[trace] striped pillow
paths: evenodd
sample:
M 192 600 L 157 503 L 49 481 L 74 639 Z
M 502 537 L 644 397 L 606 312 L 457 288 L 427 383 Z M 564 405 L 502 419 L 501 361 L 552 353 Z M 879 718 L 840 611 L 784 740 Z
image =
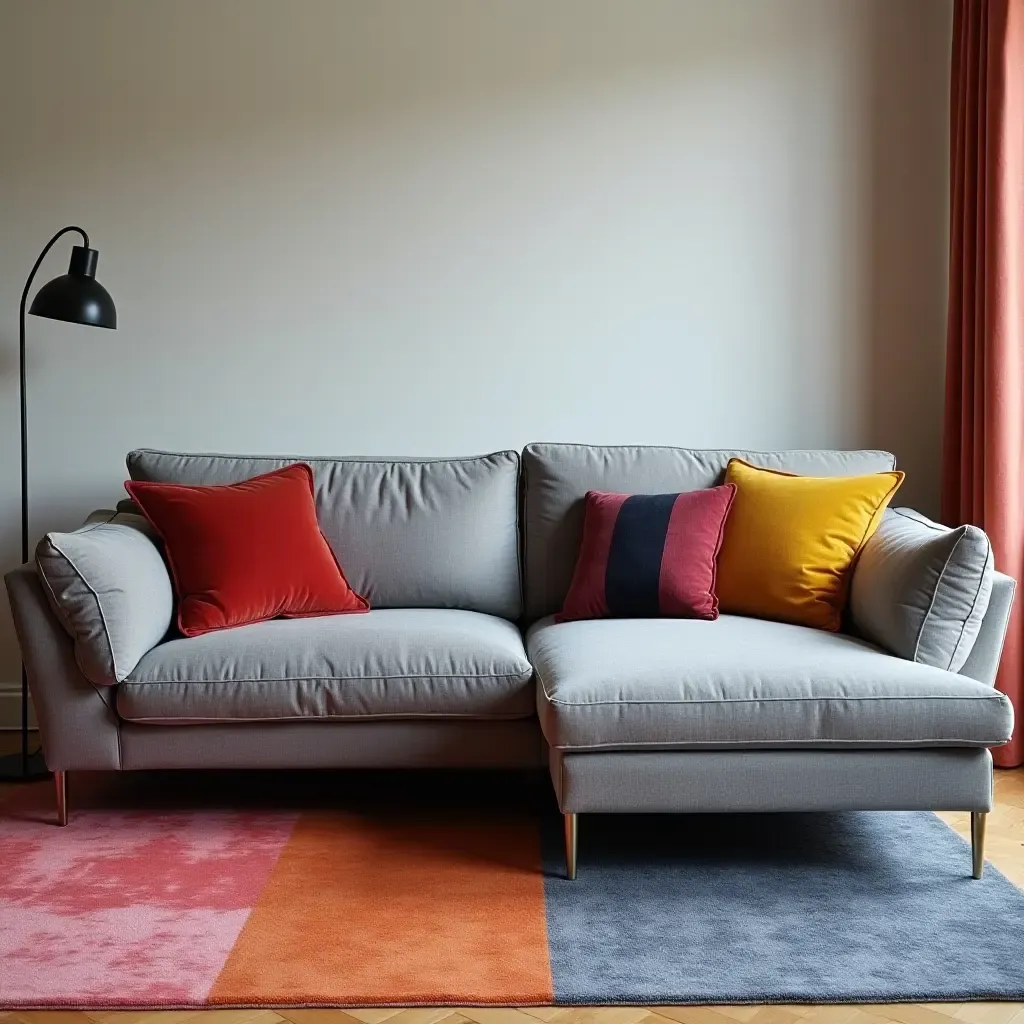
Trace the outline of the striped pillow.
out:
M 715 592 L 716 562 L 726 519 L 737 488 L 729 484 L 702 490 L 674 494 L 630 495 L 593 491 L 586 493 L 583 539 L 572 582 L 562 610 L 555 618 L 557 622 L 608 617 L 672 617 L 716 619 L 719 607 Z

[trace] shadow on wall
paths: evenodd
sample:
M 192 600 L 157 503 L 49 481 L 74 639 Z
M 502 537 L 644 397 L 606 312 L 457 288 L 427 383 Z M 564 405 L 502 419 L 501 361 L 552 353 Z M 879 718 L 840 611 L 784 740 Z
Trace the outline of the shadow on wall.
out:
M 865 49 L 873 62 L 867 108 L 870 145 L 863 148 L 869 162 L 861 177 L 865 190 L 862 207 L 868 214 L 863 252 L 868 261 L 863 269 L 866 349 L 868 359 L 863 444 L 895 450 L 908 477 L 896 500 L 937 518 L 939 513 L 948 259 L 948 200 L 949 64 L 952 4 L 873 0 L 866 26 L 872 35 Z M 935 163 L 922 162 L 922 154 L 935 154 Z M 921 60 L 919 54 L 932 54 L 932 61 Z M 946 17 L 935 16 L 938 7 L 944 8 Z

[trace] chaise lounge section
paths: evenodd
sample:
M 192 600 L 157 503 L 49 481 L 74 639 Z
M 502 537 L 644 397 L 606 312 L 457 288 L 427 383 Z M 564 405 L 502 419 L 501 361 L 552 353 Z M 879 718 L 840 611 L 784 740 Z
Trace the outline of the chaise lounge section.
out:
M 749 812 L 931 809 L 972 811 L 974 878 L 982 875 L 985 816 L 992 804 L 992 760 L 987 748 L 1006 742 L 1013 728 L 1012 707 L 993 685 L 1015 586 L 1014 581 L 988 568 L 991 578 L 961 620 L 975 618 L 976 640 L 959 673 L 897 657 L 856 636 L 728 614 L 714 620 L 644 619 L 553 622 L 567 594 L 582 533 L 582 502 L 587 490 L 662 494 L 718 484 L 731 457 L 801 475 L 837 477 L 892 470 L 894 457 L 886 452 L 749 452 L 534 444 L 524 451 L 526 570 L 527 651 L 536 672 L 539 722 L 549 747 L 549 768 L 565 823 L 567 874 L 576 874 L 579 814 L 595 812 Z M 919 549 L 934 541 L 935 524 L 920 528 Z

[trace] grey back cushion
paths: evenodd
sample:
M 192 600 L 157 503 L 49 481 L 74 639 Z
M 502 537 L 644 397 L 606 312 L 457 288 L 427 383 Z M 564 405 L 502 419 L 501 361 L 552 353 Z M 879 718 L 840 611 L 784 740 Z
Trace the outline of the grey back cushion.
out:
M 161 642 L 171 627 L 173 612 L 173 587 L 155 533 L 143 517 L 103 510 L 92 514 L 82 528 L 69 533 L 48 533 L 36 548 L 36 568 L 53 612 L 74 641 L 75 657 L 84 675 L 96 685 L 113 685 L 124 680 L 146 653 Z
M 720 483 L 730 457 L 740 457 L 752 464 L 808 476 L 862 475 L 894 469 L 894 455 L 881 451 L 832 451 L 824 450 L 759 452 L 740 450 L 701 450 L 646 446 L 593 446 L 551 443 L 528 444 L 523 454 L 525 559 L 525 614 L 531 621 L 560 610 L 569 587 L 580 547 L 583 523 L 583 500 L 588 489 L 624 493 L 670 493 L 696 490 Z
M 989 539 L 981 529 L 968 525 L 952 529 L 935 523 L 909 508 L 888 509 L 879 527 L 862 550 L 853 574 L 849 605 L 852 625 L 863 637 L 897 655 L 919 663 L 956 672 L 961 669 L 972 651 L 989 605 L 994 577 L 993 555 Z
M 320 528 L 341 564 L 350 584 L 376 607 L 439 607 L 468 609 L 516 620 L 521 613 L 521 589 L 518 551 L 518 452 L 506 451 L 478 457 L 444 460 L 277 457 L 173 453 L 138 449 L 127 456 L 127 468 L 133 480 L 199 485 L 233 484 L 299 461 L 310 464 L 314 475 L 315 499 Z

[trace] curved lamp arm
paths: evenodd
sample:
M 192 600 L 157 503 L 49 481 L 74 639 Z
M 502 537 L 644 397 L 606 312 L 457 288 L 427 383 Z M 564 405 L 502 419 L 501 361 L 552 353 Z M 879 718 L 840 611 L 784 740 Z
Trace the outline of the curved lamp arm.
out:
M 57 241 L 64 235 L 70 232 L 80 233 L 85 249 L 90 247 L 88 234 L 81 227 L 71 225 L 63 228 L 50 239 L 41 251 L 30 272 L 23 291 L 20 307 L 22 326 L 24 325 L 24 316 L 29 292 L 36 273 L 43 260 Z M 21 334 L 24 335 L 24 328 Z

